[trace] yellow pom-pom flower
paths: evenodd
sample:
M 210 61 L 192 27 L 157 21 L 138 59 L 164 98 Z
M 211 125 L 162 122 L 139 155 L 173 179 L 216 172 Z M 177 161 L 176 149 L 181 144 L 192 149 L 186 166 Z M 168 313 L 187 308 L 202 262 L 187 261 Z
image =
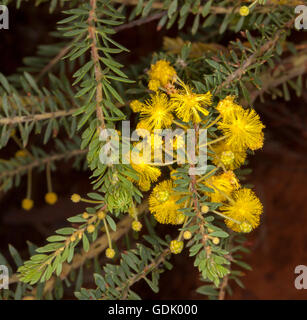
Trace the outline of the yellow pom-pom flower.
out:
M 105 253 L 107 258 L 111 259 L 114 258 L 115 254 L 115 250 L 111 248 L 107 248 Z
M 22 200 L 22 204 L 21 205 L 24 210 L 28 211 L 32 209 L 34 204 L 34 203 L 32 199 L 30 199 L 26 198 Z
M 214 237 L 212 240 L 213 244 L 218 245 L 220 243 L 220 239 L 218 237 Z
M 132 229 L 137 232 L 139 232 L 142 228 L 142 224 L 138 221 L 133 221 L 132 224 Z
M 227 115 L 218 125 L 218 129 L 220 129 L 227 138 L 226 143 L 231 149 L 242 151 L 248 148 L 255 150 L 261 148 L 263 145 L 264 136 L 262 131 L 265 126 L 261 122 L 258 114 L 253 110 L 237 109 Z
M 140 121 L 137 126 L 137 128 L 147 129 L 145 130 L 151 131 L 155 129 L 161 129 L 170 127 L 172 123 L 173 119 L 172 111 L 172 107 L 170 104 L 166 95 L 162 93 L 156 93 L 155 95 L 151 95 L 151 100 L 146 100 L 141 109 L 140 110 Z
M 165 60 L 160 60 L 153 64 L 152 64 L 150 69 L 148 73 L 150 81 L 149 82 L 149 89 L 155 91 L 157 90 L 159 86 L 163 86 L 162 87 L 166 86 L 169 82 L 173 82 L 176 78 L 176 73 L 175 69 L 171 66 L 169 62 Z
M 91 224 L 91 226 L 90 224 L 87 228 L 87 232 L 89 233 L 93 233 L 95 230 L 95 226 Z
M 213 163 L 218 166 L 221 162 L 225 167 L 225 168 L 230 170 L 234 170 L 242 166 L 244 163 L 246 159 L 246 150 L 234 150 L 223 141 L 213 145 L 212 148 L 213 151 L 212 158 Z
M 73 194 L 71 197 L 71 201 L 75 203 L 77 203 L 81 201 L 81 196 L 78 194 Z
M 58 199 L 57 194 L 53 192 L 48 192 L 45 196 L 45 202 L 48 204 L 52 205 L 56 203 Z
M 173 189 L 172 180 L 165 180 L 158 184 L 153 190 L 149 198 L 149 207 L 150 211 L 154 216 L 157 221 L 163 224 L 178 224 L 178 216 L 181 214 L 178 211 L 178 209 L 182 208 L 183 204 L 177 204 L 176 201 L 178 201 L 180 197 L 173 193 Z
M 228 195 L 229 197 L 233 191 L 238 189 L 240 186 L 238 180 L 235 175 L 232 171 L 228 171 L 219 175 L 213 176 L 204 181 L 204 184 L 208 187 L 214 190 L 214 192 L 205 192 L 205 193 L 209 198 L 212 202 L 222 202 L 226 200 Z
M 170 251 L 174 254 L 178 254 L 182 252 L 184 244 L 183 241 L 173 240 L 170 243 Z
M 231 229 L 237 232 L 249 232 L 254 229 L 259 225 L 260 221 L 260 216 L 263 210 L 263 206 L 252 190 L 247 188 L 243 188 L 238 190 L 233 193 L 233 200 L 219 209 L 227 216 L 234 220 L 226 219 L 225 220 L 226 225 Z
M 182 121 L 187 122 L 192 121 L 198 123 L 202 121 L 200 114 L 207 116 L 209 113 L 206 108 L 212 104 L 212 96 L 210 92 L 203 94 L 198 94 L 194 93 L 190 87 L 183 83 L 182 84 L 183 90 L 181 90 L 177 93 L 171 94 L 171 100 L 172 106 L 175 110 L 177 115 Z
M 209 211 L 209 207 L 207 205 L 203 205 L 201 208 L 201 211 L 204 213 L 208 213 Z
M 248 16 L 249 14 L 249 8 L 246 6 L 241 6 L 239 12 L 241 16 Z

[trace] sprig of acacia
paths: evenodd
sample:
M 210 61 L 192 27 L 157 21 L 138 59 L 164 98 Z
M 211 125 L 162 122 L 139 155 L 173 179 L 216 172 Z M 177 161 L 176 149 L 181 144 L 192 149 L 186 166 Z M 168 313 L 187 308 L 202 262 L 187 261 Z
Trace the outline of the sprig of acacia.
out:
M 56 235 L 47 238 L 48 244 L 42 248 L 31 247 L 29 260 L 24 263 L 16 250 L 9 247 L 20 273 L 12 275 L 11 284 L 17 283 L 16 292 L 6 292 L 4 298 L 38 298 L 63 297 L 63 283 L 68 284 L 70 276 L 78 270 L 75 292 L 78 299 L 123 299 L 140 298 L 131 288 L 133 284 L 143 279 L 157 293 L 160 272 L 171 268 L 170 236 L 161 237 L 155 232 L 152 220 L 145 218 L 148 233 L 128 250 L 118 250 L 119 264 L 106 264 L 101 271 L 100 265 L 105 261 L 100 256 L 101 252 L 108 248 L 124 235 L 130 236 L 131 224 L 137 217 L 124 217 L 130 204 L 144 203 L 143 195 L 132 182 L 138 178 L 135 171 L 130 166 L 120 165 L 107 166 L 99 162 L 99 152 L 103 144 L 99 139 L 100 130 L 106 127 L 116 128 L 119 121 L 127 118 L 127 108 L 120 110 L 117 104 L 126 105 L 131 84 L 137 81 L 138 87 L 133 96 L 143 99 L 148 90 L 144 85 L 144 70 L 150 63 L 150 58 L 133 73 L 115 59 L 116 55 L 129 51 L 111 37 L 119 31 L 159 19 L 157 31 L 164 27 L 169 28 L 177 22 L 179 30 L 185 27 L 188 16 L 194 15 L 191 31 L 196 36 L 201 29 L 212 31 L 218 26 L 218 32 L 221 36 L 227 30 L 241 33 L 241 40 L 231 43 L 230 50 L 212 56 L 205 51 L 201 57 L 194 58 L 190 56 L 191 44 L 185 44 L 177 54 L 158 53 L 159 59 L 167 59 L 175 66 L 178 74 L 192 83 L 198 92 L 212 91 L 219 100 L 228 95 L 242 96 L 247 101 L 252 101 L 269 88 L 275 87 L 303 74 L 302 68 L 304 52 L 301 53 L 301 62 L 294 71 L 284 76 L 267 77 L 275 63 L 282 65 L 279 58 L 284 49 L 283 45 L 293 20 L 293 15 L 288 7 L 277 7 L 274 13 L 269 10 L 276 4 L 256 5 L 248 17 L 239 16 L 240 1 L 232 1 L 227 5 L 213 2 L 191 1 L 92 0 L 88 2 L 80 2 L 75 8 L 65 1 L 53 1 L 50 10 L 67 5 L 64 10 L 65 18 L 59 22 L 59 32 L 68 39 L 38 72 L 37 61 L 29 66 L 37 76 L 26 73 L 21 77 L 18 89 L 1 74 L 0 124 L 3 128 L 0 141 L 3 148 L 10 140 L 13 130 L 18 128 L 24 148 L 28 142 L 31 134 L 44 131 L 44 144 L 63 126 L 71 137 L 77 133 L 82 137 L 68 152 L 63 145 L 60 153 L 41 156 L 44 151 L 36 152 L 31 149 L 32 158 L 12 159 L 0 163 L 0 181 L 4 183 L 4 190 L 8 190 L 22 174 L 66 158 L 76 157 L 79 161 L 86 155 L 95 192 L 89 192 L 87 201 L 97 205 L 69 219 L 73 226 L 55 231 Z M 194 176 L 188 174 L 189 166 L 184 166 L 177 171 L 180 179 L 176 180 L 174 190 L 185 195 L 186 206 L 179 210 L 186 216 L 184 224 L 180 228 L 177 240 L 181 241 L 184 232 L 189 231 L 194 235 L 187 243 L 190 255 L 194 257 L 202 279 L 207 284 L 197 289 L 199 293 L 223 300 L 232 279 L 240 285 L 240 271 L 233 270 L 233 264 L 249 269 L 236 252 L 247 252 L 242 237 L 235 237 L 222 226 L 222 220 L 214 214 L 218 206 L 200 195 L 204 189 Z M 94 279 L 97 286 L 96 290 L 83 288 L 83 265 L 90 259 L 95 259 Z M 75 63 L 72 84 L 64 74 L 57 75 L 58 66 L 71 66 Z M 48 90 L 39 82 L 52 70 Z M 203 178 L 207 178 L 216 167 L 210 165 Z M 128 18 L 126 6 L 134 8 Z M 124 202 L 113 196 L 114 192 L 124 198 Z M 217 128 L 212 124 L 211 131 L 213 135 Z M 202 211 L 202 206 L 208 206 L 208 212 Z M 213 238 L 218 238 L 220 243 L 214 243 Z M 295 89 L 299 86 L 291 82 Z

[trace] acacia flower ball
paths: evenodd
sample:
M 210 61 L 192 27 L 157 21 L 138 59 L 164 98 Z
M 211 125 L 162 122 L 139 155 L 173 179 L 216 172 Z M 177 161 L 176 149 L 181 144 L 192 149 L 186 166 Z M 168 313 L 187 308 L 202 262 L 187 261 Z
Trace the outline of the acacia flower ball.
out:
M 249 232 L 254 229 L 259 225 L 260 221 L 260 217 L 263 211 L 263 207 L 260 201 L 252 190 L 247 188 L 243 188 L 234 192 L 232 196 L 232 201 L 228 204 L 226 204 L 220 208 L 226 216 L 231 218 L 232 220 L 226 218 L 225 222 L 228 227 L 236 232 Z M 234 222 L 233 220 L 237 221 L 239 222 Z
M 183 238 L 186 240 L 187 240 L 191 239 L 192 235 L 193 234 L 189 231 L 185 231 L 183 234 Z
M 73 242 L 76 240 L 75 234 L 74 236 L 73 234 L 70 238 L 70 241 Z
M 111 248 L 107 248 L 105 253 L 107 258 L 111 259 L 114 258 L 115 254 L 115 250 Z
M 76 203 L 80 202 L 81 198 L 82 197 L 78 194 L 73 194 L 71 197 L 71 201 L 75 203 Z
M 171 66 L 169 61 L 164 60 L 160 60 L 153 64 L 152 64 L 150 69 L 148 73 L 150 81 L 149 82 L 149 89 L 154 91 L 158 90 L 159 85 L 164 86 L 168 85 L 166 84 L 175 80 L 177 75 L 175 69 Z
M 45 199 L 46 203 L 50 204 L 51 205 L 55 204 L 56 203 L 58 198 L 56 193 L 52 192 L 49 192 L 45 195 Z
M 19 150 L 15 153 L 15 157 L 20 157 L 20 158 L 28 156 L 27 155 L 27 154 L 25 150 Z
M 256 150 L 262 148 L 263 144 L 264 136 L 263 132 L 262 132 L 265 127 L 260 120 L 259 116 L 253 109 L 245 110 L 242 108 L 238 108 L 224 117 L 222 121 L 218 123 L 218 129 L 222 131 L 225 136 L 227 137 L 226 144 L 233 150 L 243 151 L 249 148 L 252 150 Z
M 202 213 L 208 213 L 209 211 L 209 207 L 207 205 L 203 205 L 201 208 Z
M 30 199 L 26 198 L 22 200 L 22 204 L 21 205 L 24 210 L 28 211 L 32 209 L 34 204 L 34 203 L 32 199 Z
M 89 225 L 87 228 L 87 232 L 89 233 L 93 233 L 95 230 L 95 226 L 93 225 Z
M 133 221 L 132 224 L 132 229 L 137 232 L 139 232 L 142 228 L 142 224 L 138 221 Z
M 165 180 L 156 185 L 149 197 L 149 207 L 150 211 L 158 222 L 164 224 L 178 224 L 178 210 L 183 207 L 183 203 L 179 204 L 176 202 L 181 198 L 173 192 L 172 180 Z
M 241 6 L 240 10 L 239 11 L 240 15 L 243 16 L 248 16 L 249 14 L 249 8 L 246 6 Z
M 98 219 L 102 220 L 106 217 L 106 213 L 102 211 L 100 211 L 97 216 L 98 216 Z
M 83 220 L 84 219 L 88 219 L 89 218 L 89 214 L 86 212 L 85 211 L 82 215 Z
M 184 244 L 183 245 L 183 241 L 173 240 L 170 243 L 170 251 L 174 254 L 178 254 L 182 252 Z
M 179 213 L 177 217 L 177 224 L 183 224 L 185 220 L 185 216 L 186 217 L 183 213 Z
M 218 237 L 214 237 L 212 240 L 213 244 L 218 245 L 220 243 L 220 239 Z

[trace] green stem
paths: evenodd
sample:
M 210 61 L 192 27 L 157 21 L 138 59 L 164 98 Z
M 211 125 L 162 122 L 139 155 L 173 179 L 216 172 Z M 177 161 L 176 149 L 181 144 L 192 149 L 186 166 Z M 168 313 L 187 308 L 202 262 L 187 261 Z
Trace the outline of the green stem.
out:
M 107 222 L 105 218 L 103 220 L 106 232 L 109 245 L 109 248 L 112 249 L 112 243 L 109 231 Z

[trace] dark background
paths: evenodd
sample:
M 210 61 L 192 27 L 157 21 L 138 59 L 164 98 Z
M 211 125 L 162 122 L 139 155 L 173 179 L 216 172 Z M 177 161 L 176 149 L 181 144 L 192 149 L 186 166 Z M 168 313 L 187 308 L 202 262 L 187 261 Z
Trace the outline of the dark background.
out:
M 306 89 L 302 97 L 298 98 L 291 91 L 291 101 L 278 100 L 271 101 L 269 96 L 266 103 L 255 103 L 255 108 L 260 114 L 266 126 L 265 135 L 266 139 L 264 148 L 249 159 L 253 172 L 247 181 L 255 185 L 255 191 L 265 206 L 261 226 L 249 236 L 246 244 L 253 252 L 244 259 L 254 270 L 246 273 L 243 282 L 247 288 L 243 289 L 232 283 L 234 294 L 231 299 L 307 299 L 306 290 L 296 290 L 294 286 L 294 267 L 301 264 L 307 265 L 307 212 L 307 115 L 306 111 L 307 95 Z M 26 192 L 26 177 L 18 189 L 12 190 L 5 195 L 0 194 L 0 251 L 7 256 L 7 247 L 10 243 L 20 250 L 25 258 L 25 239 L 42 246 L 45 238 L 53 233 L 57 228 L 62 227 L 66 218 L 83 210 L 82 205 L 73 205 L 69 199 L 70 193 L 85 193 L 91 190 L 87 172 L 82 173 L 72 170 L 69 163 L 58 165 L 58 172 L 53 175 L 53 188 L 60 196 L 58 203 L 53 206 L 45 206 L 43 199 L 46 190 L 45 175 L 34 174 L 33 195 L 36 204 L 32 211 L 27 212 L 20 210 L 20 203 Z M 47 33 L 55 29 L 55 23 L 60 17 L 58 13 L 49 16 L 47 7 L 42 6 L 38 8 L 31 5 L 23 5 L 22 10 L 10 9 L 10 30 L 0 30 L 0 71 L 6 75 L 14 73 L 18 67 L 22 66 L 22 57 L 35 55 L 37 45 L 51 43 L 52 39 Z M 203 297 L 195 293 L 195 289 L 201 285 L 198 272 L 193 266 L 193 261 L 186 252 L 181 255 L 173 257 L 174 269 L 161 275 L 160 293 L 154 295 L 143 281 L 134 286 L 143 298 L 158 299 L 199 299 Z M 132 53 L 126 58 L 129 63 L 138 62 L 142 57 L 161 47 L 163 35 L 176 36 L 176 30 L 156 32 L 156 22 L 124 31 L 118 36 L 121 43 L 129 48 Z M 12 144 L 0 152 L 1 159 L 11 156 L 18 150 Z M 293 32 L 292 40 L 306 41 L 306 33 Z M 169 227 L 166 231 L 173 231 Z

